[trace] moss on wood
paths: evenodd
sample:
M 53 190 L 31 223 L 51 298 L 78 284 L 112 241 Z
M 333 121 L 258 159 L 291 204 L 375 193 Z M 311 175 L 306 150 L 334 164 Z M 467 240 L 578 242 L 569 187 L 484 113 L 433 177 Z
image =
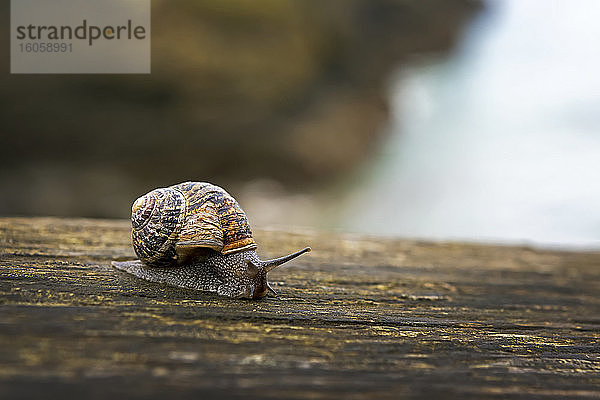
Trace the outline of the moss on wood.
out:
M 261 230 L 255 231 L 261 255 L 271 257 L 311 244 L 313 252 L 272 273 L 271 278 L 281 297 L 254 301 L 240 301 L 148 283 L 110 268 L 110 260 L 132 257 L 128 221 L 38 218 L 0 218 L 0 392 L 4 398 L 103 398 L 118 394 L 125 398 L 145 398 L 225 396 L 231 398 L 397 398 L 401 397 L 488 398 L 596 397 L 600 391 L 600 254 L 541 250 L 520 247 L 405 241 L 309 233 L 291 233 Z

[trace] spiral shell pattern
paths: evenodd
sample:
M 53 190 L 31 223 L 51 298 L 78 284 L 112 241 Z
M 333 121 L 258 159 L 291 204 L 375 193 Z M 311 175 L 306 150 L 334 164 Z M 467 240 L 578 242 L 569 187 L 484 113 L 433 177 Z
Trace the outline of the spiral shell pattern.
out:
M 177 262 L 177 246 L 210 248 L 225 254 L 256 248 L 246 215 L 235 199 L 220 187 L 205 182 L 187 182 L 166 188 L 156 189 L 137 199 L 132 206 L 132 239 L 134 250 L 141 261 L 150 266 L 170 266 Z
M 154 190 L 136 200 L 132 207 L 132 240 L 134 249 L 138 257 L 146 264 L 156 266 L 165 266 L 173 263 L 176 258 L 175 245 L 178 240 L 178 233 L 185 217 L 184 207 L 186 201 L 182 193 L 170 188 L 163 188 Z

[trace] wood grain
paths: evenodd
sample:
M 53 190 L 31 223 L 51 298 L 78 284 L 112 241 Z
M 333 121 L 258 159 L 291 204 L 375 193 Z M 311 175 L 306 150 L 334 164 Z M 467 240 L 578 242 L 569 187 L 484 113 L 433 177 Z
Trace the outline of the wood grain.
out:
M 111 268 L 110 260 L 132 258 L 128 221 L 39 218 L 0 218 L 0 397 L 8 399 L 31 398 L 179 398 L 296 398 L 300 399 L 449 398 L 600 398 L 600 253 L 547 250 L 518 247 L 391 240 L 307 232 L 254 231 L 261 257 L 272 257 L 310 245 L 313 252 L 270 274 L 271 282 L 281 296 L 257 301 L 240 301 L 148 283 Z

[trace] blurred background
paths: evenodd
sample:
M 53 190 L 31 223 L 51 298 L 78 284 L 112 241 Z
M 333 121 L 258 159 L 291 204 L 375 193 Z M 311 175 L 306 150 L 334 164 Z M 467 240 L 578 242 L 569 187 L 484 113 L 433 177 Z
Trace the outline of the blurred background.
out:
M 147 191 L 188 180 L 208 181 L 224 187 L 239 200 L 254 226 L 296 227 L 410 238 L 499 242 L 582 248 L 600 248 L 600 188 L 597 177 L 600 166 L 600 23 L 600 3 L 593 0 L 563 1 L 508 0 L 502 1 L 446 0 L 332 0 L 325 2 L 293 0 L 152 0 L 152 73 L 148 75 L 10 75 L 7 59 L 0 77 L 0 215 L 40 215 L 128 218 L 132 201 Z M 1 4 L 4 26 L 9 26 L 8 0 Z M 9 35 L 1 35 L 0 47 L 8 55 Z

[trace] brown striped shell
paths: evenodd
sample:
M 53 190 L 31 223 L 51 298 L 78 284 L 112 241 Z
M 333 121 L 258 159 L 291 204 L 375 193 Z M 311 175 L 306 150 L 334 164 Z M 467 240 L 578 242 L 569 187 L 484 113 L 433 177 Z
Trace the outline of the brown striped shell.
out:
M 156 189 L 137 199 L 132 206 L 132 239 L 134 251 L 142 262 L 150 266 L 169 266 L 177 264 L 177 259 L 183 254 L 188 254 L 195 248 L 208 248 L 226 254 L 255 249 L 256 245 L 246 216 L 236 200 L 222 188 L 205 182 L 187 182 L 165 188 Z

